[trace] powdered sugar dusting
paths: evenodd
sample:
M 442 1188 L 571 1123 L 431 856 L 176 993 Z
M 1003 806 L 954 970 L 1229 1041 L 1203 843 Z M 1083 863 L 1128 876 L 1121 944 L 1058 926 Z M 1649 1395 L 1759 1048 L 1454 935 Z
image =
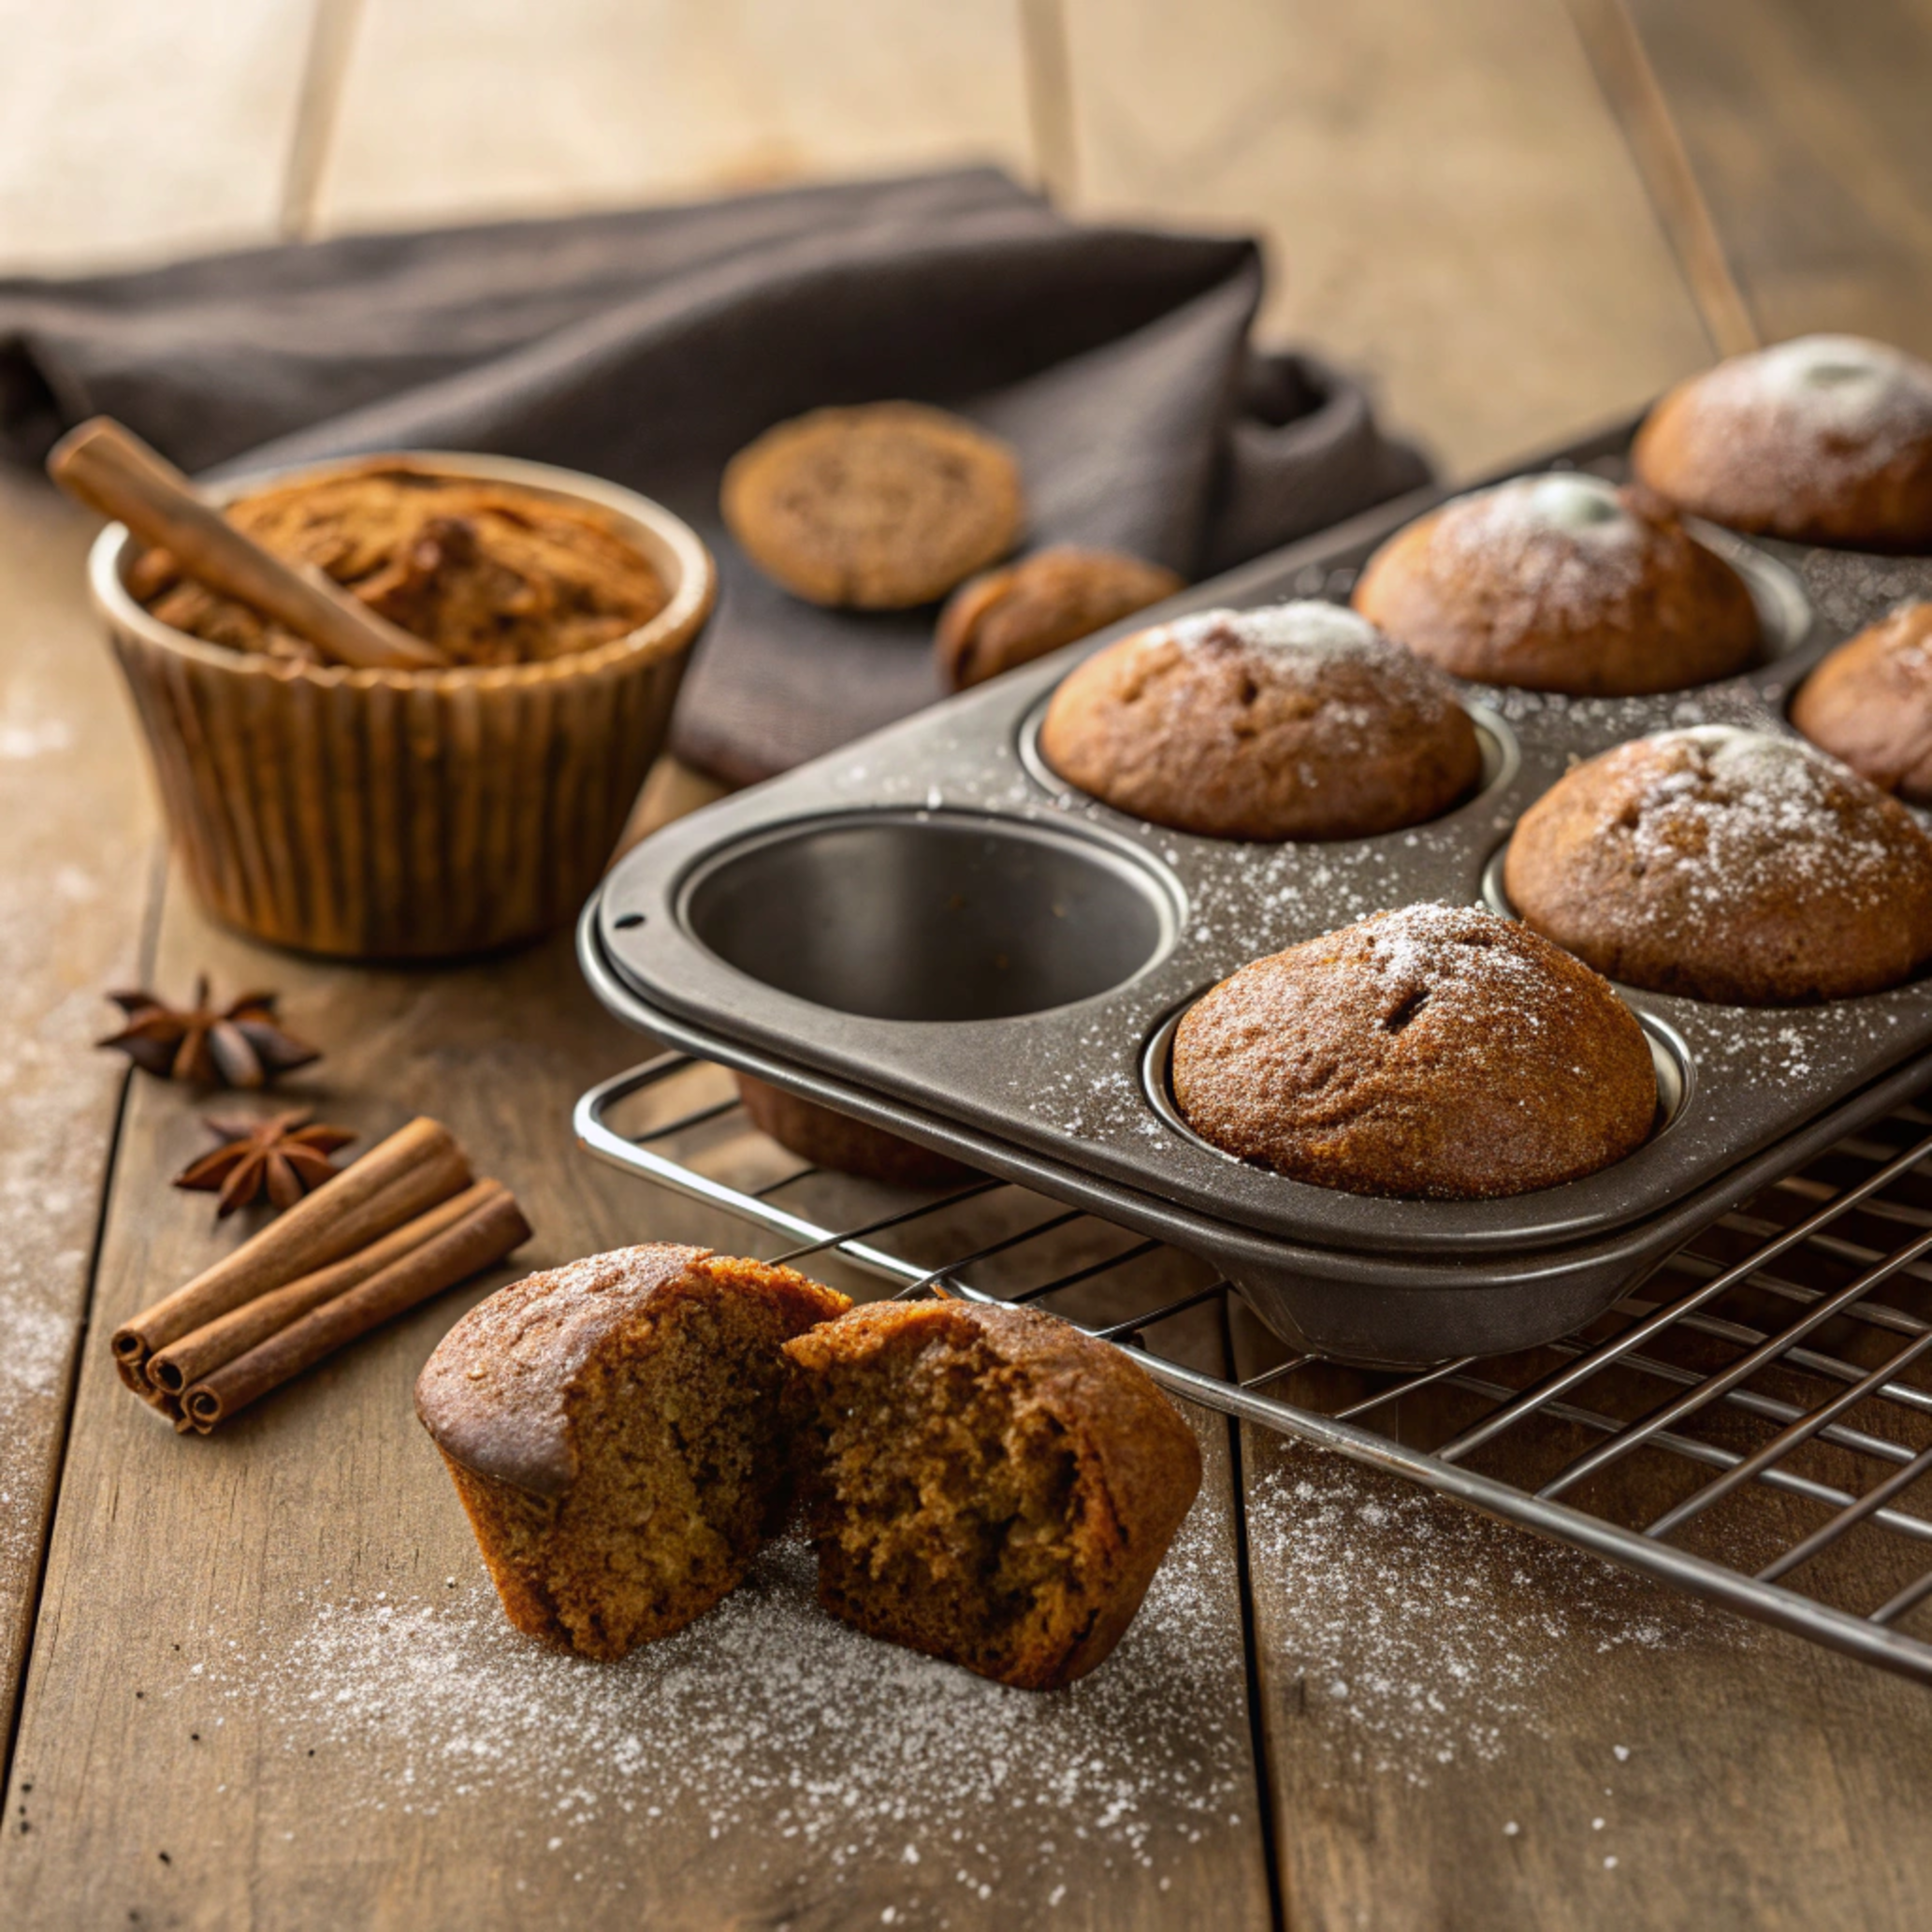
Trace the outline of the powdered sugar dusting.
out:
M 1242 611 L 1220 608 L 1190 616 L 1163 628 L 1167 635 L 1184 646 L 1196 645 L 1217 634 L 1233 634 L 1241 643 L 1270 648 L 1323 653 L 1367 653 L 1379 656 L 1387 644 L 1373 624 L 1343 605 L 1318 600 L 1300 600 Z
M 1821 334 L 1797 338 L 1722 365 L 1706 380 L 1746 397 L 1753 405 L 1776 411 L 1821 440 L 1854 440 L 1878 458 L 1881 446 L 1896 445 L 1932 426 L 1932 367 L 1887 344 L 1854 336 Z
M 1566 1686 L 1590 1655 L 1632 1648 L 1658 1653 L 1714 1643 L 1739 1646 L 1754 1641 L 1754 1628 L 1576 1551 L 1543 1544 L 1440 1498 L 1399 1489 L 1337 1459 L 1292 1452 L 1284 1466 L 1264 1471 L 1252 1486 L 1247 1512 L 1252 1562 L 1265 1611 L 1262 1635 L 1281 1670 L 1302 1677 L 1314 1730 L 1353 1765 L 1420 1785 L 1456 1765 L 1503 1756 L 1518 1733 L 1561 1734 Z
M 1932 436 L 1932 366 L 1885 344 L 1852 336 L 1807 336 L 1728 360 L 1693 382 L 1679 405 L 1736 443 L 1779 486 L 1817 499 L 1877 474 Z
M 1739 905 L 1760 894 L 1803 886 L 1830 887 L 1838 894 L 1867 894 L 1894 889 L 1901 849 L 1914 843 L 1914 829 L 1901 813 L 1891 813 L 1836 761 L 1797 738 L 1721 726 L 1702 726 L 1657 735 L 1648 742 L 1668 761 L 1643 790 L 1632 835 L 1634 850 L 1646 872 L 1678 872 L 1692 903 L 1703 906 Z
M 1447 574 L 1507 587 L 1510 609 L 1538 613 L 1538 621 L 1580 624 L 1605 621 L 1644 588 L 1648 572 L 1659 567 L 1666 548 L 1685 542 L 1680 533 L 1638 521 L 1614 486 L 1589 474 L 1562 473 L 1518 479 L 1455 500 L 1436 514 L 1431 542 Z
M 298 1634 L 251 1653 L 214 1632 L 173 1695 L 265 1711 L 268 1740 L 294 1757 L 323 1745 L 352 1759 L 365 1805 L 431 1814 L 490 1791 L 514 1793 L 573 1862 L 631 1852 L 662 1830 L 702 1841 L 722 1896 L 764 1876 L 810 1871 L 819 1884 L 864 1875 L 873 1895 L 896 1872 L 930 1895 L 936 1869 L 975 1901 L 993 1886 L 1024 1916 L 1049 1902 L 1062 1848 L 1079 1839 L 1111 1862 L 1159 1873 L 1180 1848 L 1240 1827 L 1252 1793 L 1237 1590 L 1224 1533 L 1209 1510 L 1196 1509 L 1114 1657 L 1068 1691 L 1045 1695 L 1010 1690 L 853 1633 L 815 1607 L 809 1553 L 789 1541 L 768 1549 L 741 1591 L 687 1630 L 610 1666 L 557 1654 L 511 1632 L 487 1586 L 472 1584 L 436 1599 L 318 1601 Z

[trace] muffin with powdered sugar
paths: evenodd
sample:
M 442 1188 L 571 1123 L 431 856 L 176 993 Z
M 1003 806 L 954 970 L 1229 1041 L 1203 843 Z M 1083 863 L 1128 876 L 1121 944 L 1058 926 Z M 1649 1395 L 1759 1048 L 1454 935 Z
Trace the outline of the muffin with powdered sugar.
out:
M 1575 767 L 1525 814 L 1513 834 L 1503 873 L 1508 896 L 1528 924 L 1612 979 L 1653 991 L 1739 1005 L 1799 1005 L 1882 991 L 1908 979 L 1932 956 L 1932 839 L 1905 807 L 1834 760 L 1795 737 L 1705 725 L 1625 743 Z
M 1637 1019 L 1600 976 L 1518 923 L 1476 907 L 1421 904 L 1380 914 L 1246 966 L 1206 994 L 1184 1015 L 1175 1036 L 1170 1077 L 1184 1120 L 1212 1145 L 1299 1181 L 1357 1194 L 1465 1200 L 1513 1196 L 1579 1179 L 1623 1157 L 1648 1137 L 1658 1102 L 1654 1061 Z
M 1652 409 L 1633 446 L 1633 468 L 1646 484 L 1682 508 L 1734 529 L 1802 542 L 1881 551 L 1932 551 L 1932 365 L 1885 344 L 1852 336 L 1817 335 L 1734 357 L 1674 388 Z
M 1264 840 L 1361 838 L 1438 817 L 1474 787 L 1481 770 L 1480 741 L 1446 679 L 1337 604 L 1303 601 L 1246 611 L 1211 610 L 1138 632 L 1088 658 L 1055 690 L 1040 732 L 1040 751 L 1063 778 L 1122 811 L 1176 829 L 1210 836 Z
M 1694 538 L 1670 506 L 1649 493 L 1576 472 L 1523 477 L 1453 500 L 1398 532 L 1372 557 L 1353 595 L 1355 606 L 1387 633 L 1449 673 L 1470 679 L 1570 695 L 1624 696 L 1683 689 L 1733 675 L 1748 666 L 1762 647 L 1759 621 L 1750 590 L 1732 566 Z

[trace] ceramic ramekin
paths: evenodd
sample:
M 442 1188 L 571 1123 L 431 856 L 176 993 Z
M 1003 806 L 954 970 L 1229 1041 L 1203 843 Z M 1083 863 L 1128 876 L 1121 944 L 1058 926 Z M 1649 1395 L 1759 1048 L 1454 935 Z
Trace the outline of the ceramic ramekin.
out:
M 271 943 L 348 959 L 407 959 L 467 955 L 532 938 L 569 923 L 601 876 L 666 732 L 684 665 L 716 598 L 716 570 L 706 548 L 686 523 L 647 499 L 584 474 L 534 463 L 468 454 L 406 451 L 298 467 L 231 480 L 211 493 L 225 501 L 265 487 L 396 466 L 500 483 L 601 510 L 654 567 L 672 595 L 650 623 L 594 649 L 547 662 L 431 672 L 366 670 L 285 661 L 211 645 L 159 622 L 128 592 L 123 574 L 138 549 L 123 525 L 104 530 L 90 556 L 90 585 L 142 722 L 174 848 L 198 896 L 215 917 Z

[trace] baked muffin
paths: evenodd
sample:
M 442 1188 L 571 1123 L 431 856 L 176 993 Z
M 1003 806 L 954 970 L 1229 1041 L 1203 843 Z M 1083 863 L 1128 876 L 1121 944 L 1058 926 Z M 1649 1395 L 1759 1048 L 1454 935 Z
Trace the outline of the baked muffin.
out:
M 1193 1431 L 1143 1372 L 1121 1351 L 1037 1310 L 944 1300 L 871 1303 L 788 1344 L 812 1408 L 799 1438 L 807 1525 L 818 1554 L 821 1604 L 855 1628 L 1022 1689 L 1057 1689 L 1097 1667 L 1123 1636 L 1200 1484 L 1201 1464 Z
M 654 1243 L 595 1256 L 503 1287 L 463 1316 L 433 1353 L 416 1383 L 417 1413 L 443 1456 L 511 1621 L 526 1634 L 607 1661 L 682 1627 L 733 1591 L 789 1503 L 785 1393 L 792 1377 L 781 1344 L 850 1307 L 850 1299 L 786 1269 L 716 1256 L 705 1249 Z
M 1802 338 L 1733 358 L 1672 388 L 1653 409 L 1633 445 L 1633 467 L 1640 480 L 1685 510 L 1737 530 L 1797 541 L 1876 550 L 1932 551 L 1932 366 L 1887 345 L 1854 337 L 1820 335 Z
M 1040 753 L 1062 778 L 1126 813 L 1188 833 L 1254 840 L 1329 839 L 1372 835 L 1435 818 L 1474 788 L 1482 756 L 1474 727 L 1445 679 L 1360 617 L 1334 604 L 1303 601 L 1246 611 L 1211 610 L 1137 633 L 1103 648 L 1074 670 L 1054 692 L 1040 732 Z
M 949 690 L 963 690 L 1047 654 L 1180 591 L 1184 581 L 1171 570 L 1122 553 L 1062 545 L 1042 550 L 1013 564 L 980 574 L 955 591 L 942 611 L 936 632 L 935 654 L 941 681 Z
M 961 417 L 912 402 L 885 402 L 856 407 L 821 409 L 774 427 L 732 458 L 721 480 L 721 511 L 734 537 L 759 569 L 795 594 L 815 603 L 867 609 L 900 609 L 932 602 L 1010 550 L 1024 525 L 1024 501 L 1019 466 L 1010 449 Z
M 1918 806 L 1932 806 L 1932 602 L 1909 603 L 1834 650 L 1802 685 L 1790 709 L 1792 723 L 1809 738 L 1881 789 Z
M 1815 1002 L 1880 991 L 1907 980 L 1932 952 L 1932 840 L 1900 804 L 1799 739 L 1707 725 L 1625 743 L 1574 768 L 1521 818 L 1510 841 L 1503 882 L 1525 922 L 1600 971 L 1629 984 L 1700 999 L 1753 1006 Z
M 1175 1099 L 1189 1126 L 1216 1147 L 1300 1181 L 1357 1194 L 1459 1199 L 1509 1197 L 1578 1179 L 1620 1159 L 1648 1137 L 1658 1106 L 1654 1065 L 1642 1027 L 1605 980 L 1518 923 L 1474 907 L 1424 904 L 1387 912 L 1250 964 L 1208 992 L 1184 1015 L 1173 1043 L 1170 1078 Z
M 734 1075 L 747 1113 L 756 1126 L 784 1147 L 819 1166 L 898 1186 L 922 1188 L 960 1184 L 983 1178 L 975 1169 L 945 1155 L 745 1074 Z
M 1386 632 L 1458 677 L 1574 695 L 1614 696 L 1678 690 L 1736 674 L 1760 648 L 1760 627 L 1750 589 L 1729 564 L 1693 539 L 1662 500 L 1578 472 L 1524 477 L 1449 501 L 1401 530 L 1372 557 L 1353 594 L 1354 606 Z

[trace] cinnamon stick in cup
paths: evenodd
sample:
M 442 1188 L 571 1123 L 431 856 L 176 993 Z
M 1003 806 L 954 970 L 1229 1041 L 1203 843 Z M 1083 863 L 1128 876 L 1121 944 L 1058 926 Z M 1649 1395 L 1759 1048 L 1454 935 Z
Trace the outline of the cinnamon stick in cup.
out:
M 254 1348 L 313 1309 L 370 1279 L 462 1220 L 489 1200 L 509 1193 L 499 1181 L 484 1180 L 440 1203 L 348 1257 L 263 1294 L 174 1342 L 150 1358 L 145 1370 L 151 1386 L 176 1397 L 220 1367 Z
M 253 1300 L 360 1249 L 469 1185 L 472 1178 L 467 1163 L 448 1129 L 421 1116 L 374 1147 L 196 1279 L 116 1329 L 110 1346 L 125 1385 L 152 1402 L 159 1393 L 145 1373 L 153 1354 Z
M 177 1426 L 205 1434 L 252 1402 L 356 1339 L 471 1275 L 503 1259 L 531 1233 L 514 1198 L 497 1184 L 485 1184 L 488 1195 L 458 1221 L 358 1285 L 329 1299 L 186 1389 L 181 1399 L 185 1416 Z

